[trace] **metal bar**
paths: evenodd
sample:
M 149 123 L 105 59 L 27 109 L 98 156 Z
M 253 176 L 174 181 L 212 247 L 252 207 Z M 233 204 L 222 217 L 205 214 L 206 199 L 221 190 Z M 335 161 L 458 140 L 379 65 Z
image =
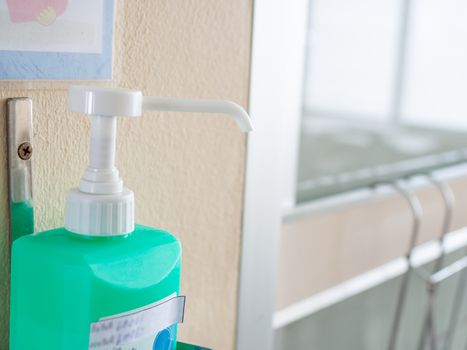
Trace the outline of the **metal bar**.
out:
M 429 293 L 429 311 L 427 325 L 427 334 L 426 334 L 431 350 L 436 350 L 438 347 L 438 340 L 436 332 L 435 313 L 434 314 L 436 302 L 437 290 L 436 286 L 430 285 L 428 293 Z
M 436 179 L 430 175 L 428 178 L 435 186 L 439 190 L 442 197 L 445 205 L 445 209 L 443 222 L 442 229 L 440 235 L 439 242 L 441 250 L 441 255 L 437 260 L 435 264 L 434 271 L 439 270 L 443 264 L 446 251 L 444 242 L 447 234 L 451 228 L 452 219 L 454 211 L 455 201 L 455 197 L 453 192 L 451 188 L 447 182 Z
M 405 257 L 400 257 L 381 266 L 379 266 L 357 276 L 322 291 L 316 293 L 306 298 L 275 312 L 273 325 L 276 330 L 305 318 L 371 289 L 382 284 L 402 276 L 408 271 L 408 265 Z M 417 246 L 412 256 L 412 272 L 426 272 L 421 267 L 434 262 L 439 256 L 439 251 L 435 242 L 431 241 Z M 451 232 L 446 236 L 446 250 L 447 254 L 466 249 L 467 243 L 467 227 L 457 231 Z M 429 280 L 430 274 L 420 276 L 425 283 Z
M 433 273 L 436 274 L 442 267 L 446 253 L 445 238 L 450 229 L 454 209 L 455 201 L 454 195 L 450 187 L 447 182 L 437 180 L 428 174 L 427 178 L 438 190 L 442 196 L 445 208 L 442 227 L 438 241 L 440 249 L 440 255 L 435 261 L 433 271 L 427 280 L 428 286 L 429 300 L 426 311 L 418 348 L 419 350 L 423 350 L 425 347 L 427 338 L 432 350 L 436 349 L 438 345 L 436 329 L 434 323 L 434 316 L 437 293 L 438 292 L 436 283 L 433 283 Z
M 395 79 L 393 91 L 392 113 L 392 121 L 397 122 L 401 120 L 402 107 L 402 103 L 404 92 L 407 59 L 408 55 L 409 29 L 411 16 L 412 0 L 404 0 L 400 19 L 401 17 L 399 36 L 399 46 L 397 51 Z
M 448 350 L 452 347 L 452 339 L 458 322 L 463 299 L 467 283 L 467 255 L 453 263 L 434 273 L 430 276 L 423 270 L 418 271 L 414 269 L 418 276 L 427 283 L 429 295 L 429 300 L 420 338 L 418 348 L 420 350 L 425 349 L 427 338 L 430 342 L 432 350 L 437 348 L 438 341 L 434 326 L 434 310 L 435 304 L 434 300 L 438 291 L 438 285 L 448 279 L 459 273 L 462 273 L 456 289 L 451 308 L 451 312 L 443 349 Z M 448 253 L 445 248 L 435 262 L 442 256 Z
M 34 224 L 31 159 L 33 151 L 32 100 L 29 98 L 12 98 L 7 100 L 7 117 L 8 139 L 7 145 L 8 151 L 8 186 L 10 214 L 10 240 L 11 242 L 24 235 L 29 234 L 34 232 Z
M 289 223 L 303 218 L 321 214 L 347 207 L 357 203 L 364 203 L 382 199 L 395 194 L 393 187 L 387 184 L 383 184 L 379 186 L 369 186 L 313 200 L 300 204 L 295 208 L 283 211 L 283 223 Z M 461 179 L 467 177 L 467 163 L 460 164 L 443 167 L 432 172 L 433 178 L 444 181 L 449 181 L 452 179 Z M 430 184 L 425 177 L 413 175 L 410 179 L 410 186 L 415 190 L 427 188 Z
M 467 256 L 464 257 L 440 270 L 433 274 L 430 278 L 430 283 L 434 285 L 438 284 L 453 276 L 458 273 L 463 271 L 463 270 L 467 269 Z
M 446 340 L 444 344 L 444 350 L 448 350 L 452 348 L 453 340 L 455 333 L 460 317 L 461 310 L 467 284 L 467 269 L 464 269 L 457 284 L 457 286 L 453 301 L 451 308 L 451 316 L 449 320 L 446 337 Z M 467 250 L 464 250 L 466 254 Z M 467 342 L 466 344 L 466 350 L 467 348 Z
M 405 198 L 409 205 L 413 216 L 412 229 L 408 250 L 406 254 L 406 260 L 408 264 L 408 271 L 403 275 L 396 306 L 396 310 L 391 329 L 388 350 L 392 350 L 396 349 L 397 342 L 399 335 L 402 316 L 407 296 L 412 267 L 412 262 L 411 260 L 413 251 L 417 243 L 420 230 L 420 226 L 423 213 L 420 201 L 416 195 L 410 190 L 403 187 L 396 181 L 393 185 L 396 190 Z

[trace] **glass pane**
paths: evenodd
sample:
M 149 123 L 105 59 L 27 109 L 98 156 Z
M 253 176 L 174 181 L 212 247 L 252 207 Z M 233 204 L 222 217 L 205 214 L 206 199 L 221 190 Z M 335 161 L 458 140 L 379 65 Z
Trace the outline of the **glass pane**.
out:
M 467 153 L 467 135 L 463 132 L 447 130 L 439 130 L 395 123 L 366 123 L 313 116 L 303 119 L 301 134 L 297 195 L 298 204 L 312 199 L 342 192 L 379 182 L 390 181 L 401 176 L 433 170 L 441 166 L 454 164 L 465 160 Z
M 434 127 L 467 129 L 467 0 L 414 0 L 410 24 L 408 58 L 406 73 L 406 79 L 403 114 L 405 121 Z
M 373 120 L 387 118 L 390 111 L 394 76 L 400 7 L 400 0 L 375 1 L 371 0 L 314 0 L 311 4 L 311 11 L 309 41 L 309 54 L 307 60 L 307 80 L 305 98 L 305 108 L 309 111 L 319 110 L 358 114 Z
M 462 0 L 312 0 L 310 8 L 309 43 L 306 65 L 304 102 L 298 173 L 297 198 L 300 203 L 316 198 L 436 169 L 440 167 L 467 161 L 467 39 L 467 2 Z

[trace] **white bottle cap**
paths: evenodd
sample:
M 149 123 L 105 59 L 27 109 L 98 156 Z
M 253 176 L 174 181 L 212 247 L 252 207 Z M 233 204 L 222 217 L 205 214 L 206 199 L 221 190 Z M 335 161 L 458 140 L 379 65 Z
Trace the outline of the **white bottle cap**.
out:
M 217 113 L 229 114 L 237 123 L 242 131 L 247 132 L 252 130 L 251 122 L 248 115 L 241 106 L 229 101 L 179 99 L 156 97 L 143 97 L 140 91 L 127 89 L 86 86 L 71 86 L 69 90 L 69 111 L 91 115 L 91 132 L 90 163 L 81 180 L 79 188 L 72 189 L 67 196 L 65 223 L 65 228 L 73 233 L 88 235 L 108 236 L 128 234 L 134 230 L 134 197 L 133 192 L 123 187 L 123 183 L 115 166 L 116 132 L 117 121 L 115 116 L 122 116 L 135 117 L 140 116 L 143 109 L 148 110 Z

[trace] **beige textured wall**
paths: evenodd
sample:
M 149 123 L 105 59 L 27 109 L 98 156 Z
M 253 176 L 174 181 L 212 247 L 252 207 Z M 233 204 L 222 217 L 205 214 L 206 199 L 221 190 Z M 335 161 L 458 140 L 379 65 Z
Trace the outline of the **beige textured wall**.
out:
M 135 191 L 137 202 L 136 214 L 138 222 L 166 229 L 174 233 L 182 240 L 184 251 L 182 291 L 188 297 L 187 316 L 181 329 L 180 338 L 221 350 L 234 348 L 235 338 L 236 304 L 239 264 L 245 148 L 245 138 L 229 119 L 200 115 L 149 113 L 137 120 L 122 120 L 119 125 L 118 165 L 127 186 Z M 252 0 L 149 0 L 127 1 L 118 0 L 115 41 L 114 80 L 108 84 L 139 88 L 146 94 L 232 99 L 246 107 L 248 90 L 250 38 L 252 7 Z M 21 84 L 0 83 L 0 102 L 3 106 L 5 98 L 15 96 L 31 96 L 34 100 L 35 153 L 33 166 L 37 229 L 43 230 L 63 225 L 64 201 L 67 189 L 76 185 L 87 162 L 88 120 L 66 113 L 66 83 L 41 83 Z M 4 113 L 1 109 L 0 146 L 0 301 L 0 349 L 6 349 L 6 319 L 8 257 L 6 253 L 6 181 Z

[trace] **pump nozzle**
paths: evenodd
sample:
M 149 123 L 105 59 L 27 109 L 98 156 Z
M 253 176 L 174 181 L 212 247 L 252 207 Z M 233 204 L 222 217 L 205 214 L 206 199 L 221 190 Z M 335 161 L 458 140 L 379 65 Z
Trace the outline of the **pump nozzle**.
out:
M 252 130 L 251 120 L 245 110 L 237 104 L 230 101 L 185 99 L 158 97 L 143 97 L 140 91 L 127 89 L 86 86 L 71 86 L 69 92 L 69 111 L 83 113 L 91 116 L 91 134 L 90 163 L 81 180 L 79 188 L 70 191 L 67 198 L 67 204 L 65 226 L 68 230 L 76 233 L 92 235 L 115 235 L 126 234 L 134 230 L 134 205 L 133 192 L 123 187 L 123 183 L 115 166 L 116 130 L 116 116 L 122 116 L 135 117 L 140 116 L 143 110 L 213 113 L 226 114 L 232 117 L 243 132 L 248 132 Z
M 69 107 L 70 111 L 99 116 L 140 116 L 143 110 L 164 111 L 189 112 L 212 113 L 225 114 L 233 118 L 239 127 L 243 132 L 248 132 L 253 130 L 251 121 L 246 111 L 239 105 L 233 102 L 225 100 L 193 99 L 183 99 L 166 97 L 144 96 L 143 98 L 141 91 L 117 88 L 107 88 L 84 86 L 71 86 L 69 93 Z
M 182 112 L 189 112 L 212 113 L 226 114 L 233 118 L 242 132 L 249 132 L 253 130 L 250 118 L 245 110 L 239 105 L 233 102 L 224 100 L 189 99 L 182 99 L 174 98 L 145 96 L 143 99 L 143 110 L 173 111 Z

